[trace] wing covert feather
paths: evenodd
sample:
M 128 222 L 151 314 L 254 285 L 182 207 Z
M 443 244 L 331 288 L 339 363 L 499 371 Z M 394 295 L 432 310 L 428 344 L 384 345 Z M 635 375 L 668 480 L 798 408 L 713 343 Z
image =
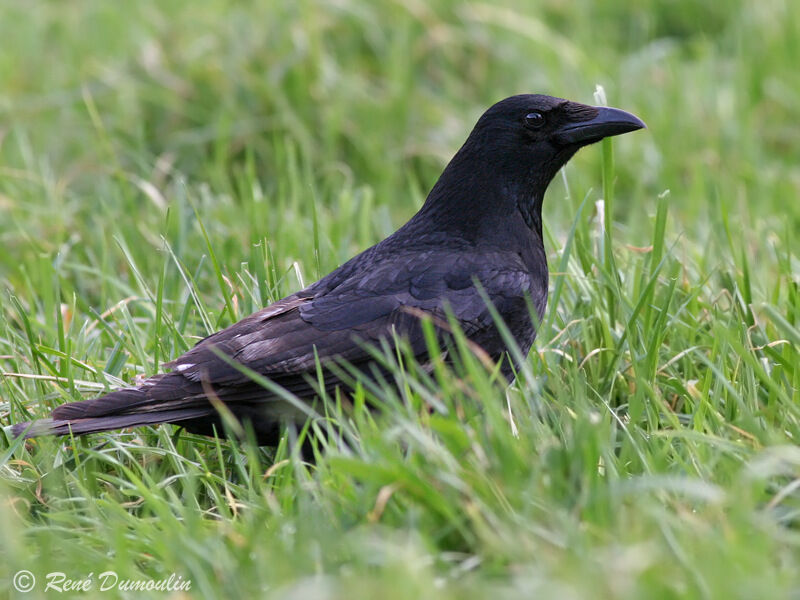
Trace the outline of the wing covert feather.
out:
M 493 325 L 488 309 L 473 286 L 474 277 L 478 279 L 502 314 L 504 305 L 510 301 L 519 303 L 530 290 L 530 278 L 516 255 L 498 252 L 495 256 L 448 253 L 426 256 L 421 261 L 419 253 L 400 254 L 382 262 L 366 273 L 357 271 L 344 279 L 322 287 L 326 280 L 275 303 L 231 326 L 204 339 L 189 351 L 168 365 L 191 381 L 206 381 L 214 385 L 233 386 L 252 383 L 250 379 L 220 357 L 217 352 L 222 352 L 246 367 L 269 377 L 279 377 L 313 371 L 316 363 L 315 351 L 321 362 L 341 358 L 355 364 L 369 360 L 370 355 L 364 344 L 379 344 L 381 340 L 397 334 L 406 338 L 415 353 L 424 354 L 426 347 L 417 316 L 412 316 L 403 308 L 407 306 L 444 318 L 444 306 L 448 305 L 469 336 L 476 331 Z

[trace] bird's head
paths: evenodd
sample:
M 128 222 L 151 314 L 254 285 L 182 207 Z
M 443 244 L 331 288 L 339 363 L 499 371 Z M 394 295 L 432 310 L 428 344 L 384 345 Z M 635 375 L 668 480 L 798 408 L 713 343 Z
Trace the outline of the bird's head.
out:
M 541 205 L 545 190 L 559 169 L 582 147 L 609 137 L 645 128 L 645 124 L 634 115 L 616 108 L 592 106 L 544 95 L 525 94 L 509 97 L 490 107 L 480 118 L 464 144 L 447 167 L 429 196 L 424 212 L 434 213 L 439 222 L 464 228 L 487 218 L 503 218 L 517 207 L 531 228 L 541 229 Z
M 465 145 L 480 153 L 485 152 L 493 158 L 503 162 L 507 168 L 515 164 L 523 167 L 534 165 L 538 168 L 544 167 L 554 175 L 578 149 L 607 137 L 614 136 L 644 128 L 645 124 L 635 115 L 616 108 L 592 106 L 544 95 L 525 94 L 509 97 L 495 104 L 482 115 Z

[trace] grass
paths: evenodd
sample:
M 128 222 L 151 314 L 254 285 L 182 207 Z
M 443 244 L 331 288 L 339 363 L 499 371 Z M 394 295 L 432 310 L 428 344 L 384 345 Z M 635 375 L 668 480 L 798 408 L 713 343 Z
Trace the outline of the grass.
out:
M 448 597 L 669 598 L 781 598 L 798 596 L 800 548 L 800 290 L 798 253 L 800 170 L 800 4 L 773 0 L 758 3 L 646 0 L 634 8 L 623 2 L 375 3 L 357 1 L 236 4 L 213 0 L 202 3 L 3 3 L 0 10 L 0 283 L 0 415 L 5 426 L 153 372 L 198 338 L 312 281 L 394 230 L 419 207 L 436 176 L 486 105 L 513 93 L 538 90 L 591 103 L 596 83 L 604 87 L 609 103 L 640 114 L 650 129 L 581 151 L 552 185 L 545 203 L 546 241 L 552 273 L 549 309 L 525 370 L 507 393 L 475 359 L 426 379 L 402 356 L 393 370 L 398 388 L 365 389 L 348 413 L 335 403 L 313 425 L 321 439 L 316 465 L 303 464 L 288 441 L 273 451 L 153 427 L 65 441 L 0 442 L 0 577 L 6 590 L 20 568 L 35 573 L 38 595 L 52 570 L 80 579 L 110 570 L 123 579 L 182 577 L 197 597 L 400 598 Z M 368 396 L 387 407 L 372 416 L 359 407 Z

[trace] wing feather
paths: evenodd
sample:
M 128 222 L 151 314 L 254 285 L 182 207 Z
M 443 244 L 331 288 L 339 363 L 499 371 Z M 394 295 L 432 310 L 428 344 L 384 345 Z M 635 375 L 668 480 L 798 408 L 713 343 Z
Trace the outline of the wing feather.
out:
M 478 279 L 493 301 L 500 309 L 511 300 L 516 308 L 530 290 L 530 279 L 517 255 L 497 252 L 495 256 L 430 252 L 422 261 L 419 254 L 409 252 L 381 262 L 368 273 L 350 270 L 349 276 L 336 281 L 322 280 L 313 286 L 277 302 L 231 326 L 204 339 L 189 351 L 168 365 L 191 382 L 207 382 L 215 386 L 228 387 L 253 383 L 246 375 L 219 356 L 223 353 L 244 366 L 268 377 L 285 379 L 314 371 L 317 356 L 321 362 L 343 359 L 357 365 L 372 358 L 364 344 L 378 344 L 396 334 L 406 338 L 415 353 L 424 354 L 426 349 L 418 317 L 403 309 L 407 306 L 440 317 L 445 317 L 444 307 L 448 305 L 468 335 L 493 326 L 489 311 L 473 286 L 474 277 Z

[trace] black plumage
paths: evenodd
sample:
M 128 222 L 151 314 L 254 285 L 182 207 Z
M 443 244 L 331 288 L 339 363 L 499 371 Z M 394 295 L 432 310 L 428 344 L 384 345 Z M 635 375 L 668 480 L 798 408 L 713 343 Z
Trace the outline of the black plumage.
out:
M 122 389 L 93 400 L 65 404 L 54 409 L 51 419 L 14 425 L 16 435 L 81 434 L 162 422 L 181 424 L 189 431 L 207 434 L 222 430 L 217 399 L 239 420 L 250 422 L 261 444 L 276 444 L 282 421 L 297 417 L 286 402 L 257 383 L 232 362 L 258 373 L 307 402 L 316 396 L 313 383 L 317 358 L 323 366 L 342 359 L 367 372 L 374 366 L 368 345 L 403 337 L 416 356 L 424 363 L 427 349 L 420 323 L 421 313 L 446 320 L 448 310 L 457 319 L 465 334 L 510 375 L 514 369 L 502 337 L 475 282 L 479 283 L 525 354 L 535 338 L 535 321 L 543 316 L 547 299 L 548 273 L 542 237 L 542 200 L 550 180 L 580 147 L 610 136 L 643 128 L 644 124 L 634 116 L 618 109 L 590 106 L 542 95 L 516 95 L 497 103 L 482 115 L 469 137 L 444 170 L 419 212 L 394 234 L 360 254 L 315 283 L 210 336 L 166 366 L 173 371 L 152 377 L 136 387 Z M 332 371 L 325 370 L 326 386 L 344 385 Z M 447 327 L 436 327 L 437 334 L 446 344 Z M 529 305 L 537 312 L 532 320 Z

